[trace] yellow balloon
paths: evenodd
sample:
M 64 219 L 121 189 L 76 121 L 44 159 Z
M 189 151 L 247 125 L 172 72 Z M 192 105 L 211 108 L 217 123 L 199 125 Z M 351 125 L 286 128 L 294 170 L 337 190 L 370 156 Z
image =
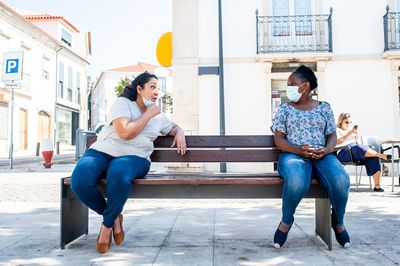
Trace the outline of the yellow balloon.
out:
M 160 64 L 161 65 L 165 67 L 171 66 L 172 56 L 172 32 L 168 32 L 164 34 L 163 34 L 159 40 L 157 46 L 156 51 L 156 55 L 157 59 Z

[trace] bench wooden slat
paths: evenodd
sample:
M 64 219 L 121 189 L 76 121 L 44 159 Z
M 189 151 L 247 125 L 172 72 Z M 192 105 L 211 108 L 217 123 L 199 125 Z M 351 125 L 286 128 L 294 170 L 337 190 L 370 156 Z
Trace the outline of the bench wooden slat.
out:
M 278 172 L 264 173 L 230 173 L 208 172 L 175 172 L 171 171 L 169 172 L 155 173 L 151 173 L 147 174 L 145 178 L 147 179 L 152 178 L 173 178 L 177 177 L 194 178 L 208 178 L 212 177 L 231 178 L 281 178 L 281 177 Z
M 268 148 L 275 147 L 274 138 L 270 135 L 255 135 L 243 136 L 239 135 L 219 136 L 190 136 L 186 136 L 187 148 Z M 159 136 L 154 142 L 154 148 L 168 148 L 172 145 L 173 137 L 169 136 Z
M 256 177 L 248 178 L 250 177 L 240 178 L 232 178 L 210 177 L 206 178 L 202 177 L 191 178 L 180 176 L 182 177 L 158 177 L 160 178 L 151 177 L 153 178 L 135 179 L 132 184 L 139 185 L 274 185 L 283 184 L 284 180 L 279 178 L 263 177 Z M 101 178 L 97 184 L 106 184 L 106 180 Z M 70 185 L 70 178 L 64 179 L 64 184 Z M 313 179 L 311 183 L 313 185 L 319 184 L 318 180 Z
M 239 135 L 221 136 L 192 136 L 188 135 L 190 136 L 186 136 L 187 147 L 190 148 L 270 148 L 275 147 L 274 137 L 270 135 L 257 135 L 243 136 Z M 159 136 L 154 142 L 154 148 L 169 148 L 172 144 L 173 140 L 173 136 Z M 97 140 L 97 136 L 87 136 L 86 145 L 87 149 L 91 145 Z
M 258 150 L 192 150 L 188 150 L 184 156 L 178 154 L 176 150 L 154 150 L 151 156 L 151 160 L 154 162 L 273 162 L 277 161 L 279 156 L 280 152 L 279 150 L 263 150 Z

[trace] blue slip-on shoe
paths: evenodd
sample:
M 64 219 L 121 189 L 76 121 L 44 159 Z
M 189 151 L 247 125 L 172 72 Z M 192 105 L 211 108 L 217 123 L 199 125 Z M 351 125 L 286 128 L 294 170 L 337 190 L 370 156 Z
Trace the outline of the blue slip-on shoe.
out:
M 277 249 L 278 249 L 283 246 L 287 239 L 288 234 L 293 224 L 294 220 L 294 217 L 292 220 L 292 224 L 289 229 L 287 233 L 285 233 L 279 230 L 279 228 L 280 224 L 279 224 L 277 229 L 274 235 L 274 244 L 273 246 Z
M 346 229 L 344 229 L 341 233 L 337 232 L 336 227 L 337 225 L 335 217 L 333 210 L 332 209 L 331 220 L 331 225 L 334 231 L 336 240 L 341 246 L 345 248 L 349 248 L 350 246 L 350 238 L 348 234 Z

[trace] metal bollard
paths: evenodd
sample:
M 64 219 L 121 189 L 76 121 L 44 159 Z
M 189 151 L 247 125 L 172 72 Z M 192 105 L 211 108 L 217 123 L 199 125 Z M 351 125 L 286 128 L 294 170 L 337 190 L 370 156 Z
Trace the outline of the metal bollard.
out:
M 39 156 L 40 150 L 40 142 L 37 142 L 36 147 L 36 156 Z
M 76 131 L 76 146 L 75 159 L 76 161 L 79 160 L 80 155 L 81 139 L 82 134 L 81 134 L 83 131 L 83 129 L 78 128 Z
M 56 143 L 56 154 L 59 154 L 60 152 L 60 143 L 58 140 Z

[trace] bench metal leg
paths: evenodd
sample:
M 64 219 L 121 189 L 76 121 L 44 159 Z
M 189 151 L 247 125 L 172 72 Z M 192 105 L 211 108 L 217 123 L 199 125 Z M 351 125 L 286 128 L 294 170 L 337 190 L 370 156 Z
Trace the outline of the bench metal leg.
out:
M 316 212 L 315 216 L 316 226 L 316 234 L 320 236 L 323 241 L 328 245 L 328 250 L 332 250 L 331 226 L 331 208 L 330 203 L 328 198 L 316 198 L 315 201 L 315 208 Z
M 60 245 L 61 249 L 64 249 L 66 245 L 84 234 L 88 234 L 88 210 L 87 206 L 82 203 L 73 193 L 69 185 L 64 185 L 64 177 L 61 180 L 61 208 L 60 206 L 61 214 L 60 218 L 61 228 Z

